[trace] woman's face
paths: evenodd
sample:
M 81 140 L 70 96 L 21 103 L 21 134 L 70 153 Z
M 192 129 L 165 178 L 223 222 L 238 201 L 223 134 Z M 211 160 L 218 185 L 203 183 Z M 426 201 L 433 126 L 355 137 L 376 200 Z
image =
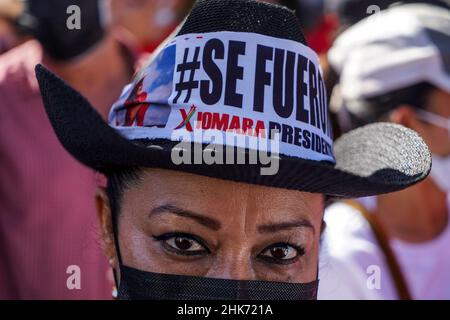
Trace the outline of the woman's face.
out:
M 257 280 L 302 283 L 316 280 L 317 274 L 319 241 L 324 207 L 323 195 L 231 182 L 167 170 L 151 169 L 144 172 L 142 181 L 126 190 L 123 195 L 118 223 L 119 243 L 123 264 L 133 268 L 149 272 L 243 280 Z M 113 267 L 117 267 L 117 260 L 113 256 L 114 251 L 111 231 L 109 209 L 104 194 L 98 200 L 103 233 L 107 244 L 106 252 L 110 256 Z

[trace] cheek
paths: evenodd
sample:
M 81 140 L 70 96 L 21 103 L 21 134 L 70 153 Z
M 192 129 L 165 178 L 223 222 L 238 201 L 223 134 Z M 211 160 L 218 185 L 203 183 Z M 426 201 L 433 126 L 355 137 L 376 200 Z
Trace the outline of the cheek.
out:
M 319 255 L 320 247 L 320 234 L 318 235 L 314 235 L 314 240 L 313 240 L 310 248 L 305 255 L 301 261 L 302 265 L 298 270 L 302 270 L 296 274 L 296 282 L 301 282 L 305 283 L 315 281 L 318 276 Z
M 415 125 L 410 128 L 415 131 L 422 137 L 433 153 L 437 153 L 444 143 L 446 143 L 449 139 L 449 135 L 448 131 L 444 129 L 431 124 L 425 123 L 421 121 L 417 121 Z
M 314 224 L 315 226 L 316 232 L 313 237 L 313 241 L 309 252 L 306 257 L 305 262 L 305 268 L 304 273 L 306 281 L 302 282 L 308 282 L 315 281 L 318 277 L 318 271 L 320 252 L 320 247 L 322 234 L 321 231 L 323 214 L 319 217 L 321 218 L 316 220 Z
M 427 131 L 429 132 L 424 133 L 424 138 L 432 153 L 442 155 L 447 154 L 450 147 L 450 136 L 448 130 L 434 126 Z
M 157 244 L 150 235 L 142 231 L 138 224 L 134 224 L 133 220 L 126 217 L 130 215 L 123 214 L 119 226 L 119 242 L 122 259 L 123 264 L 130 267 L 145 271 L 156 272 L 160 271 L 158 261 L 159 263 L 158 255 Z

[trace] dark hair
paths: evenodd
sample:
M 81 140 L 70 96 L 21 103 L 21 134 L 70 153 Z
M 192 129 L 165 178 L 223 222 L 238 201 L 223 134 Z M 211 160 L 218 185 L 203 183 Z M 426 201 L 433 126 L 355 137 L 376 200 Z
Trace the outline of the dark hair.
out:
M 142 168 L 134 167 L 128 167 L 124 168 L 120 168 L 113 171 L 107 175 L 107 186 L 106 190 L 110 205 L 112 220 L 113 224 L 113 228 L 117 228 L 117 218 L 119 214 L 121 209 L 121 205 L 123 194 L 127 189 L 136 184 L 140 182 L 143 170 Z M 118 230 L 114 230 L 115 233 Z
M 348 108 L 353 129 L 354 128 L 374 122 L 380 121 L 384 121 L 387 115 L 397 107 L 401 105 L 409 105 L 415 108 L 422 109 L 426 109 L 429 103 L 429 99 L 431 92 L 437 87 L 427 82 L 422 82 L 415 85 L 390 92 L 382 95 L 348 103 Z M 356 108 L 353 106 L 350 104 L 355 104 Z M 358 110 L 358 112 L 352 111 L 354 110 Z

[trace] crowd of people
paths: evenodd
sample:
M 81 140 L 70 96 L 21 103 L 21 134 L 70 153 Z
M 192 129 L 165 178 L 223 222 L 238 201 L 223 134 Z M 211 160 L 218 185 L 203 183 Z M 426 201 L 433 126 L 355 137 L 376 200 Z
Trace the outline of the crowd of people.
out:
M 127 85 L 154 58 L 179 30 L 200 27 L 191 21 L 192 27 L 182 26 L 195 1 L 180 0 L 0 0 L 0 299 L 111 299 L 115 281 L 111 266 L 119 268 L 112 245 L 119 241 L 105 234 L 111 222 L 103 214 L 107 195 L 99 193 L 99 186 L 110 188 L 110 180 L 77 161 L 61 144 L 45 111 L 35 68 L 40 63 L 85 97 L 105 122 L 111 117 L 111 107 L 131 88 Z M 270 0 L 265 2 L 290 8 L 301 23 L 282 26 L 302 30 L 280 31 L 295 35 L 303 32 L 309 47 L 319 55 L 336 140 L 365 126 L 382 122 L 403 126 L 417 132 L 431 151 L 432 165 L 429 177 L 408 188 L 392 193 L 379 182 L 380 191 L 369 193 L 375 196 L 347 200 L 342 197 L 329 197 L 320 229 L 318 299 L 450 299 L 450 205 L 450 2 L 446 0 Z M 180 199 L 200 198 L 202 193 L 186 192 L 192 187 L 176 177 L 156 173 L 147 174 L 155 182 L 188 194 Z M 392 167 L 401 172 L 415 172 L 415 163 L 401 160 L 409 157 L 425 161 L 427 153 L 411 155 L 407 146 L 400 145 Z M 67 30 L 68 7 L 74 3 L 81 7 L 81 29 Z M 236 200 L 248 191 L 218 183 L 204 184 L 205 188 L 224 189 L 217 195 L 235 194 Z M 74 265 L 81 270 L 81 288 L 68 289 L 67 280 Z M 366 143 L 376 151 L 372 157 L 383 156 L 383 147 L 374 144 L 386 142 L 387 130 Z M 194 215 L 167 205 L 155 211 L 177 211 L 179 215 Z M 278 215 L 276 205 L 287 210 L 281 202 L 266 200 L 274 208 L 270 215 Z M 379 178 L 388 184 L 399 177 L 387 173 Z M 204 204 L 202 209 L 228 201 L 218 199 Z M 180 236 L 176 240 L 182 244 L 188 239 Z M 127 258 L 134 254 L 123 248 Z M 240 0 L 223 0 L 233 5 Z M 141 79 L 139 93 L 146 80 Z M 137 101 L 127 101 L 131 108 Z M 308 195 L 306 201 L 317 201 Z M 146 103 L 146 96 L 138 104 Z M 273 200 L 268 193 L 263 196 Z

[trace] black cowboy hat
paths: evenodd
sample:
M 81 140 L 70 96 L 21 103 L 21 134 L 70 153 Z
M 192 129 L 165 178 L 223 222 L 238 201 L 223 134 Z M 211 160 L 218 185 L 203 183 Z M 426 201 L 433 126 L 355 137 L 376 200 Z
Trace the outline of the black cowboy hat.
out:
M 57 136 L 65 148 L 76 158 L 87 166 L 106 174 L 121 168 L 133 166 L 168 169 L 239 182 L 345 197 L 356 197 L 374 195 L 400 190 L 419 182 L 427 176 L 431 167 L 430 153 L 425 143 L 414 131 L 398 125 L 385 123 L 372 124 L 350 132 L 336 141 L 333 149 L 336 162 L 307 159 L 300 154 L 284 154 L 282 150 L 279 155 L 279 172 L 274 175 L 260 175 L 261 165 L 255 164 L 184 164 L 176 165 L 171 160 L 171 150 L 180 142 L 166 137 L 140 137 L 136 139 L 126 138 L 103 120 L 86 99 L 56 76 L 39 64 L 36 71 L 46 111 Z M 299 22 L 292 11 L 282 7 L 254 1 L 232 0 L 199 0 L 178 32 L 178 36 L 186 37 L 191 34 L 207 34 L 213 32 L 221 32 L 244 33 L 288 40 L 303 45 L 307 45 L 300 30 Z

